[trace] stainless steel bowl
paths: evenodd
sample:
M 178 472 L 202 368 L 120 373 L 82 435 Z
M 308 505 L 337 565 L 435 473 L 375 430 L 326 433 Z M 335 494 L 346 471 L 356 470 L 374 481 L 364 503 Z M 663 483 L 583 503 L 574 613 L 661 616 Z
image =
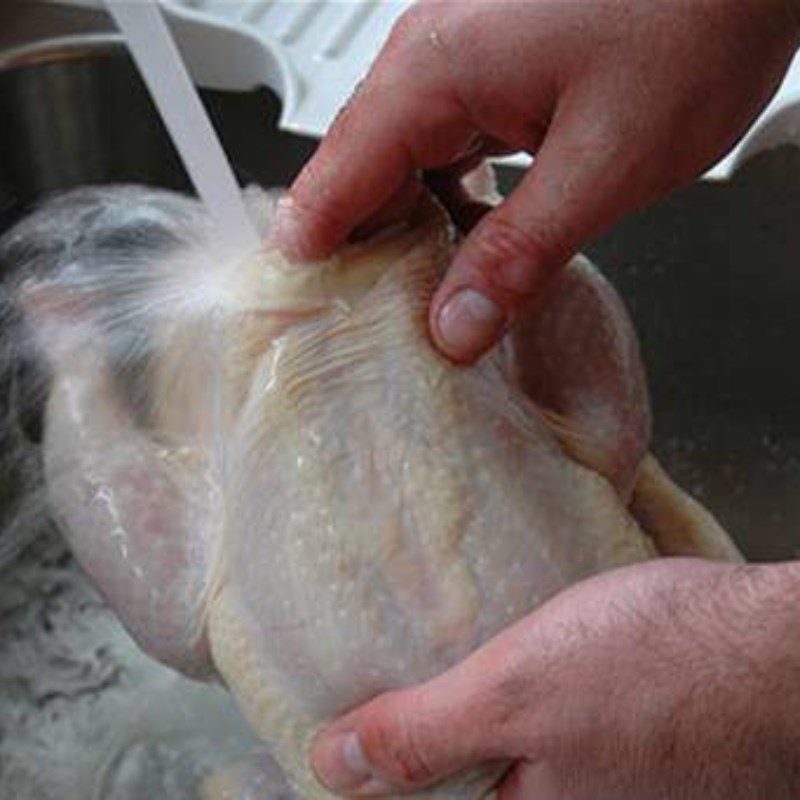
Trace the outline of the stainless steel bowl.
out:
M 0 117 L 7 122 L 0 128 L 0 212 L 7 221 L 48 192 L 91 183 L 134 182 L 188 190 L 188 180 L 169 137 L 119 37 L 105 32 L 65 37 L 57 37 L 0 51 Z M 314 148 L 313 140 L 276 131 L 279 103 L 275 95 L 266 90 L 250 93 L 203 92 L 203 99 L 218 130 L 241 183 L 257 182 L 267 186 L 287 184 Z

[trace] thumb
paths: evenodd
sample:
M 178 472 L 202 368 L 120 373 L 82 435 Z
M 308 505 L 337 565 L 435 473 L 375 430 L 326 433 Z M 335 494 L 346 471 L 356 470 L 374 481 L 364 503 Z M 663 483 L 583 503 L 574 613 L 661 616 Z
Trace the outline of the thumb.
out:
M 621 147 L 613 123 L 587 120 L 585 110 L 557 114 L 532 166 L 520 185 L 504 202 L 485 215 L 463 242 L 431 304 L 431 333 L 436 344 L 448 357 L 457 362 L 471 362 L 501 339 L 517 312 L 537 299 L 557 270 L 595 233 L 639 203 L 644 181 L 625 181 L 634 171 L 636 146 Z
M 319 780 L 331 791 L 349 796 L 369 796 L 403 792 L 435 783 L 466 768 L 487 762 L 499 763 L 513 758 L 517 751 L 517 723 L 525 708 L 524 680 L 518 680 L 512 664 L 517 660 L 509 649 L 511 643 L 502 635 L 443 675 L 417 687 L 385 694 L 345 716 L 316 736 L 311 753 L 312 766 Z

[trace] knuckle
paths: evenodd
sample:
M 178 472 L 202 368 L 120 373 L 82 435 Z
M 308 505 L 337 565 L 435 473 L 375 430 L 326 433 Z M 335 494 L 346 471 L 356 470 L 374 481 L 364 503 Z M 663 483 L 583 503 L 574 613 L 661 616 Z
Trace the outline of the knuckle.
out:
M 540 237 L 511 221 L 498 216 L 487 218 L 482 230 L 481 244 L 486 251 L 499 259 L 517 258 L 521 256 L 529 260 L 538 258 L 543 248 L 543 243 Z
M 432 22 L 432 10 L 426 3 L 414 5 L 402 14 L 393 25 L 384 50 L 388 53 L 402 52 L 410 48 L 418 47 L 425 35 L 425 31 L 429 28 Z
M 291 214 L 288 222 L 280 216 L 281 208 L 273 219 L 271 234 L 290 246 L 295 258 L 306 260 L 324 257 L 348 233 L 348 226 L 337 212 L 338 204 L 323 201 L 324 193 L 312 191 L 293 191 L 283 202 Z
M 392 28 L 382 52 L 381 60 L 393 62 L 399 61 L 419 72 L 424 72 L 433 67 L 441 67 L 443 63 L 444 47 L 442 31 L 451 29 L 455 23 L 463 14 L 463 4 L 458 0 L 457 4 L 449 0 L 436 0 L 432 2 L 423 0 L 414 4 L 397 19 Z M 454 6 L 461 4 L 462 9 L 456 9 L 454 14 Z
M 535 740 L 540 726 L 530 726 L 530 718 L 533 708 L 540 705 L 527 670 L 512 669 L 501 669 L 492 690 L 489 705 L 491 709 L 491 718 L 486 720 L 486 732 L 492 739 L 499 754 L 529 756 L 536 752 Z M 524 753 L 518 751 L 524 741 Z
M 538 277 L 543 269 L 548 269 L 557 258 L 560 251 L 555 238 L 543 229 L 527 229 L 516 223 L 497 214 L 490 214 L 480 223 L 475 240 L 479 263 L 483 265 L 486 279 L 497 289 L 520 299 L 525 299 L 535 290 Z
M 398 784 L 408 786 L 423 785 L 436 779 L 430 748 L 424 744 L 424 728 L 414 717 L 398 708 L 390 695 L 382 708 L 376 710 L 375 716 L 366 724 L 361 733 L 363 748 L 368 761 L 374 765 L 380 772 L 392 777 Z
M 396 762 L 399 777 L 405 782 L 412 784 L 424 784 L 434 780 L 436 776 L 432 764 L 429 759 L 429 750 L 422 746 L 418 733 L 418 728 L 414 726 L 404 726 L 397 751 Z
M 291 194 L 291 206 L 295 214 L 303 219 L 307 226 L 328 233 L 340 230 L 345 223 L 338 212 L 338 203 L 330 201 L 324 189 L 324 179 L 309 174 L 309 183 L 315 187 L 321 187 L 314 191 L 303 193 L 298 191 Z

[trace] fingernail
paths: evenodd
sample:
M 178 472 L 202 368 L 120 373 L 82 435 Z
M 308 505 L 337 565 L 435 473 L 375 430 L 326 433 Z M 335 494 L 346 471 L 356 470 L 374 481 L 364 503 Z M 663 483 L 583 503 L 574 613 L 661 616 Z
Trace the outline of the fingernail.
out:
M 506 324 L 506 318 L 501 308 L 486 296 L 473 289 L 462 289 L 454 294 L 445 304 L 439 312 L 437 323 L 439 337 L 447 350 L 464 357 L 468 357 L 479 354 L 499 336 Z
M 321 739 L 314 747 L 313 765 L 318 778 L 325 787 L 332 791 L 364 796 L 384 794 L 393 791 L 389 783 L 375 775 L 366 759 L 357 734 L 352 731 Z
M 303 237 L 300 225 L 294 207 L 292 197 L 286 196 L 280 198 L 277 204 L 276 212 L 272 228 L 272 235 L 282 253 L 290 260 L 300 260 L 303 256 Z

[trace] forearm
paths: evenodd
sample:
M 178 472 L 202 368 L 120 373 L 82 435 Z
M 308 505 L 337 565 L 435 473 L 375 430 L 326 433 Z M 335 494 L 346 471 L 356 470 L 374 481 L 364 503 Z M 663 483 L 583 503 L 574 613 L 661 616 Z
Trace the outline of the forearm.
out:
M 800 781 L 800 627 L 797 614 L 800 607 L 800 562 L 765 564 L 734 567 L 709 596 L 708 618 L 697 630 L 706 631 L 709 664 L 715 668 L 704 680 L 705 686 L 696 687 L 702 713 L 717 713 L 720 737 L 711 737 L 728 749 L 718 755 L 729 763 L 751 763 L 752 770 L 731 769 L 730 774 L 740 785 L 727 787 L 731 797 L 747 797 L 748 773 L 752 774 L 751 796 L 768 796 L 772 798 L 796 797 Z M 699 763 L 700 778 L 713 765 Z M 709 762 L 716 756 L 712 749 L 702 761 Z M 689 715 L 690 724 L 697 725 L 698 717 Z M 691 732 L 687 730 L 685 739 L 691 742 Z
M 355 793 L 375 778 L 407 791 L 479 762 L 507 758 L 518 763 L 501 792 L 511 800 L 556 796 L 571 800 L 596 798 L 688 800 L 795 800 L 800 794 L 800 631 L 796 621 L 800 596 L 800 564 L 741 565 L 677 558 L 660 560 L 596 577 L 561 593 L 449 672 L 421 686 L 383 696 L 339 720 L 317 741 L 313 755 L 316 769 L 327 785 Z M 342 746 L 346 735 L 359 751 L 356 773 Z

